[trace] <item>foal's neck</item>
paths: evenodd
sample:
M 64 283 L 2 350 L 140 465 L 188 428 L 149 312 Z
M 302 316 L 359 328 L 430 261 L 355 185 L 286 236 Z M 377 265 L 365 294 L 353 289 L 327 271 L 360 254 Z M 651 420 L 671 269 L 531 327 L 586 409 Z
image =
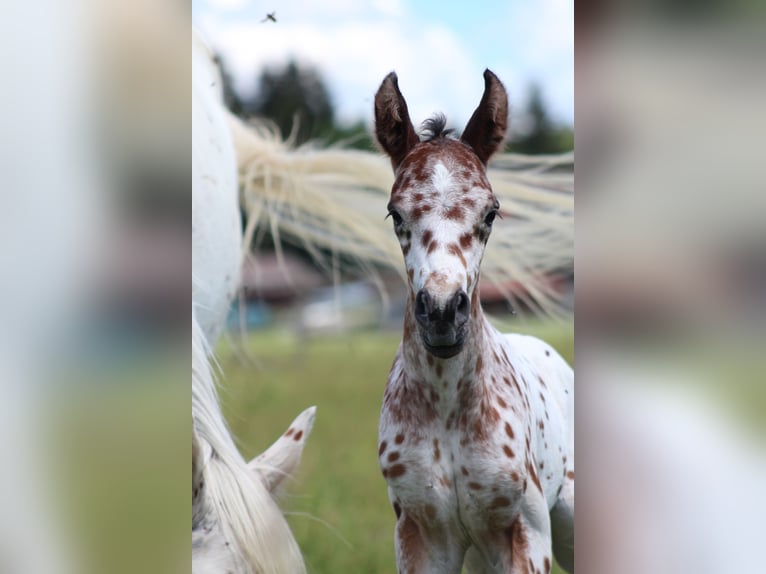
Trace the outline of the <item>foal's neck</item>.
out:
M 463 348 L 460 353 L 449 359 L 437 358 L 426 351 L 421 340 L 414 315 L 412 296 L 410 295 L 405 307 L 404 330 L 402 348 L 402 354 L 404 361 L 404 370 L 408 379 L 420 385 L 430 386 L 438 392 L 446 392 L 448 397 L 457 392 L 460 386 L 465 392 L 472 386 L 480 384 L 482 377 L 477 376 L 486 361 L 484 355 L 490 326 L 483 313 L 478 297 L 478 284 L 471 300 L 471 311 Z

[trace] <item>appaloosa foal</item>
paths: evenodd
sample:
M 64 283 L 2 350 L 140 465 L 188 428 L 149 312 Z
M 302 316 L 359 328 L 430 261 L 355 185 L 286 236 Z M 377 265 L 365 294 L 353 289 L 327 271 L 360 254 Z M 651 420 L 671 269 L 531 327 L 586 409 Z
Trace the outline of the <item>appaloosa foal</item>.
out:
M 501 334 L 486 321 L 478 298 L 479 266 L 499 206 L 486 175 L 486 163 L 505 138 L 508 111 L 506 91 L 495 75 L 486 70 L 484 95 L 459 140 L 449 136 L 441 115 L 425 123 L 426 140 L 421 141 L 414 130 L 394 72 L 385 78 L 375 98 L 376 137 L 392 162 L 396 177 L 388 209 L 404 255 L 409 285 L 402 342 L 389 375 L 379 424 L 379 462 L 396 516 L 396 559 L 400 573 L 460 574 L 464 561 L 471 572 L 514 573 L 550 572 L 553 549 L 560 565 L 573 572 L 574 512 L 573 371 L 549 345 L 532 337 Z

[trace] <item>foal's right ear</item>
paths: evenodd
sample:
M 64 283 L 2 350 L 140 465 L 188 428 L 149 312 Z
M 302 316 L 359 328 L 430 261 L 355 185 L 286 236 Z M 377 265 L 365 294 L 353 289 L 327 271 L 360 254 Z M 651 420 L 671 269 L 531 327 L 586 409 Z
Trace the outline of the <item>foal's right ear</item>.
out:
M 406 155 L 419 141 L 409 116 L 407 105 L 398 87 L 398 79 L 395 72 L 391 72 L 385 78 L 375 96 L 375 130 L 377 141 L 391 159 L 394 170 L 396 170 Z

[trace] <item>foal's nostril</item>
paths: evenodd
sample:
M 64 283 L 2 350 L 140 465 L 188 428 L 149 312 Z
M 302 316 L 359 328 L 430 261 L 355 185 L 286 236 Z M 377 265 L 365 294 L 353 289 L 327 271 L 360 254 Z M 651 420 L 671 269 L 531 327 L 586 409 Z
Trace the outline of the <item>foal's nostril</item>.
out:
M 466 293 L 461 290 L 455 295 L 456 299 L 456 314 L 455 319 L 458 324 L 465 322 L 468 318 L 470 310 L 470 304 L 469 299 Z
M 429 316 L 431 309 L 431 298 L 425 290 L 420 290 L 417 294 L 415 300 L 415 316 L 417 321 L 426 324 L 429 320 Z

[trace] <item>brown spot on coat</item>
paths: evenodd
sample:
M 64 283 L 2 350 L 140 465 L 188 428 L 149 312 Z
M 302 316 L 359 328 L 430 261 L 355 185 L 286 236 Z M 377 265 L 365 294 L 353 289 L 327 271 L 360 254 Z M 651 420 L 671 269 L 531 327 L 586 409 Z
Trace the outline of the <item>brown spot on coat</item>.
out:
M 406 467 L 400 463 L 393 466 L 389 468 L 389 477 L 393 479 L 393 478 L 397 478 L 401 476 L 406 473 Z
M 478 490 L 482 489 L 482 485 L 476 482 L 469 482 L 468 485 L 469 488 L 473 490 Z
M 433 237 L 433 233 L 429 230 L 426 230 L 423 234 L 421 239 L 423 247 L 428 247 Z
M 533 464 L 527 462 L 527 469 L 530 477 L 538 490 L 542 493 L 542 489 L 540 481 L 535 468 Z
M 291 426 L 286 432 L 285 435 L 287 437 L 291 436 L 293 434 L 294 430 Z
M 395 444 L 397 444 L 398 445 L 403 443 L 404 439 L 404 435 L 400 433 L 396 435 L 395 440 Z
M 464 476 L 468 476 L 469 475 L 469 471 L 463 466 L 461 466 L 461 472 Z
M 455 221 L 463 221 L 465 213 L 463 207 L 457 204 L 452 206 L 444 213 L 444 218 Z
M 509 498 L 505 496 L 497 496 L 492 500 L 491 505 L 492 508 L 497 508 L 510 506 L 511 502 Z
M 515 437 L 513 430 L 509 422 L 506 421 L 505 426 L 505 431 L 508 437 L 513 440 Z
M 482 425 L 480 420 L 475 420 L 473 424 L 473 429 L 476 440 L 482 440 L 486 437 L 486 433 L 484 428 Z
M 463 233 L 459 238 L 459 243 L 462 249 L 465 250 L 469 249 L 473 241 L 473 235 L 470 233 Z
M 503 450 L 507 457 L 512 458 L 514 458 L 515 455 L 513 451 L 508 445 L 503 445 Z
M 467 269 L 467 263 L 465 258 L 460 247 L 456 244 L 453 243 L 448 246 L 448 252 L 455 256 L 460 260 L 463 267 Z
M 296 442 L 300 441 L 300 440 L 303 435 L 303 431 L 301 430 L 296 433 L 295 433 L 294 437 L 293 437 Z
M 432 240 L 427 250 L 427 254 L 430 254 L 437 249 L 439 245 L 437 240 Z
M 387 458 L 388 462 L 393 462 L 397 461 L 400 457 L 400 453 L 398 451 L 394 451 L 389 454 Z
M 574 471 L 568 471 L 566 474 L 567 478 L 571 480 L 574 480 Z

